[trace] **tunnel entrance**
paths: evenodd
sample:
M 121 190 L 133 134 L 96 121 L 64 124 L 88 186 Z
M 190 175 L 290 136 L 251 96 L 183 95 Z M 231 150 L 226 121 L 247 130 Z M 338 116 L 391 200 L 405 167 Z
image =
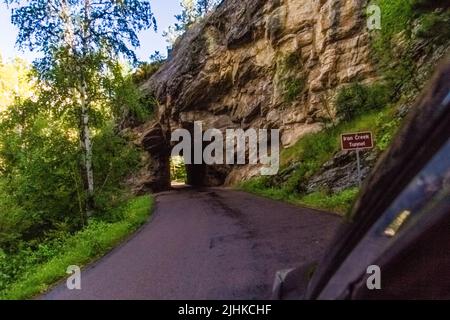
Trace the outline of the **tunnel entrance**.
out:
M 182 128 L 186 130 L 190 133 L 190 152 L 191 150 L 190 160 L 186 159 L 184 154 L 180 154 L 179 157 L 172 157 L 171 162 L 171 180 L 176 184 L 180 183 L 180 180 L 184 180 L 187 185 L 195 187 L 210 187 L 223 185 L 229 171 L 229 167 L 222 165 L 208 165 L 205 163 L 195 164 L 195 156 L 194 154 L 195 146 L 198 142 L 202 147 L 202 156 L 204 150 L 211 142 L 202 141 L 198 141 L 194 140 L 199 138 L 195 134 L 194 123 L 183 123 Z M 182 167 L 182 166 L 184 166 L 184 173 Z
M 184 128 L 190 132 L 192 138 L 191 145 L 191 151 L 192 149 L 190 163 L 185 165 L 186 169 L 186 183 L 191 186 L 196 187 L 201 187 L 209 185 L 206 180 L 206 176 L 207 168 L 206 164 L 202 163 L 203 164 L 195 164 L 194 154 L 193 150 L 195 150 L 195 143 L 196 145 L 194 130 L 194 123 L 187 123 L 189 124 L 184 124 Z M 206 145 L 202 140 L 202 154 Z

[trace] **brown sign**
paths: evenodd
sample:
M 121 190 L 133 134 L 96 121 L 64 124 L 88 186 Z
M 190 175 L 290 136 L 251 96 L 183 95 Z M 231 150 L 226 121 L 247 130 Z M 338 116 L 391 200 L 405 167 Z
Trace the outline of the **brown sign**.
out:
M 361 133 L 356 133 L 342 134 L 341 139 L 342 150 L 353 150 L 372 149 L 374 146 L 373 140 L 373 136 L 371 132 L 363 132 Z

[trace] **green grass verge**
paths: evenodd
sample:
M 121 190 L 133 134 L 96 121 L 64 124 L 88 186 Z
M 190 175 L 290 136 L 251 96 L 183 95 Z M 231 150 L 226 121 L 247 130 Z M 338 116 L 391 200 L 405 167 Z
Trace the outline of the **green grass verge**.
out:
M 333 194 L 328 194 L 321 192 L 317 192 L 309 194 L 300 198 L 297 202 L 298 204 L 313 208 L 331 211 L 344 215 L 347 213 L 353 204 L 355 199 L 359 192 L 359 188 L 352 188 Z
M 16 300 L 30 298 L 46 291 L 56 282 L 67 276 L 66 271 L 68 266 L 75 265 L 82 267 L 107 253 L 147 221 L 155 202 L 151 196 L 143 196 L 132 199 L 120 207 L 113 210 L 112 215 L 116 216 L 120 215 L 120 220 L 116 222 L 107 222 L 100 220 L 92 219 L 87 227 L 81 231 L 62 240 L 62 245 L 52 255 L 53 257 L 48 261 L 42 264 L 36 265 L 29 268 L 25 274 L 10 286 L 0 292 L 0 299 Z
M 241 190 L 268 198 L 279 201 L 283 201 L 295 205 L 314 209 L 330 211 L 343 216 L 346 216 L 353 204 L 355 199 L 359 192 L 359 188 L 352 188 L 333 194 L 328 194 L 324 192 L 316 192 L 306 195 L 291 193 L 289 193 L 285 190 L 277 188 L 262 188 L 259 186 L 255 187 L 255 179 L 251 183 L 243 183 L 239 188 Z

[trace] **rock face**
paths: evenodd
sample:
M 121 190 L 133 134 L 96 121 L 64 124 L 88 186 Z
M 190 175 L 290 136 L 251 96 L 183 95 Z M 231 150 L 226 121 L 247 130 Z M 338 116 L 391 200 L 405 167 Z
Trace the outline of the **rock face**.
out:
M 165 189 L 169 183 L 166 165 L 169 159 L 170 135 L 173 130 L 179 128 L 191 129 L 194 121 L 203 121 L 203 129 L 216 128 L 222 130 L 236 128 L 279 128 L 282 134 L 281 141 L 284 147 L 290 146 L 305 134 L 321 130 L 327 120 L 334 118 L 335 113 L 330 103 L 339 87 L 355 80 L 371 80 L 375 75 L 369 56 L 369 39 L 364 16 L 365 0 L 225 0 L 217 9 L 188 31 L 176 44 L 172 56 L 153 77 L 143 84 L 142 88 L 147 94 L 155 96 L 159 102 L 156 122 L 142 135 L 142 143 L 153 158 L 152 184 L 155 189 Z M 197 184 L 212 185 L 231 184 L 254 175 L 258 171 L 246 166 L 196 168 L 197 176 L 201 170 L 202 175 Z
M 358 171 L 355 152 L 345 151 L 340 151 L 335 154 L 333 158 L 324 164 L 319 172 L 309 179 L 305 188 L 306 193 L 310 193 L 323 189 L 325 185 L 330 193 L 337 193 L 352 187 L 357 187 L 359 184 Z M 378 158 L 380 152 L 376 149 L 372 151 L 361 152 L 361 160 L 360 164 L 362 181 L 366 179 L 370 173 Z

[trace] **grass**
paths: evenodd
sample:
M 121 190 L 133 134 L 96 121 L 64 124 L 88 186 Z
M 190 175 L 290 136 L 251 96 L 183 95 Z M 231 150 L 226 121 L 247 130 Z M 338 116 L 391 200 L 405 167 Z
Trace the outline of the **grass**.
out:
M 291 204 L 316 209 L 330 211 L 343 216 L 346 216 L 353 204 L 359 192 L 359 188 L 350 188 L 334 194 L 328 194 L 324 192 L 315 192 L 307 195 L 295 193 L 289 193 L 287 190 L 278 188 L 265 188 L 260 186 L 255 186 L 255 180 L 253 180 L 249 183 L 244 183 L 239 188 L 244 191 L 245 191 L 271 199 L 279 201 L 283 201 Z
M 354 119 L 316 133 L 310 134 L 302 138 L 293 146 L 282 151 L 280 157 L 281 167 L 279 175 L 274 177 L 259 177 L 243 183 L 238 186 L 239 189 L 276 200 L 286 201 L 293 204 L 331 211 L 344 215 L 351 207 L 354 200 L 358 193 L 358 188 L 353 188 L 334 194 L 319 192 L 308 194 L 301 187 L 308 179 L 319 171 L 324 163 L 331 159 L 340 148 L 340 134 L 347 132 L 353 132 L 370 130 L 374 132 L 376 146 L 381 150 L 386 150 L 397 130 L 399 124 L 392 107 L 387 107 L 380 110 L 375 110 L 359 116 Z M 288 174 L 287 178 L 281 182 L 278 178 L 294 164 L 296 169 Z
M 416 36 L 433 40 L 435 45 L 448 39 L 449 32 L 441 31 L 450 19 L 448 11 L 439 12 L 432 9 L 443 5 L 446 1 L 410 0 L 376 0 L 371 2 L 380 6 L 382 13 L 382 29 L 371 33 L 372 50 L 374 61 L 384 80 L 380 83 L 369 86 L 355 85 L 342 89 L 336 100 L 336 110 L 343 121 L 338 125 L 304 137 L 295 145 L 281 152 L 281 171 L 276 177 L 261 177 L 242 183 L 239 187 L 244 190 L 274 199 L 343 213 L 350 209 L 358 190 L 353 188 L 336 194 L 330 194 L 325 191 L 306 194 L 306 186 L 308 179 L 319 172 L 325 162 L 331 159 L 340 148 L 340 135 L 345 132 L 370 131 L 374 133 L 376 148 L 382 152 L 388 148 L 401 123 L 401 119 L 395 113 L 394 105 L 400 106 L 405 92 L 416 92 L 420 87 L 417 75 L 417 67 L 414 54 Z M 301 90 L 299 84 L 290 81 L 286 87 L 287 99 L 296 99 Z M 285 58 L 283 65 L 296 66 L 296 56 Z M 414 31 L 418 23 L 417 36 Z
M 0 292 L 0 299 L 17 300 L 31 298 L 46 291 L 56 282 L 66 277 L 67 266 L 76 265 L 81 267 L 104 255 L 116 246 L 128 236 L 146 222 L 154 205 L 154 200 L 149 195 L 135 198 L 118 208 L 114 209 L 111 213 L 114 216 L 121 216 L 119 221 L 109 223 L 101 220 L 92 219 L 87 227 L 81 231 L 64 239 L 62 244 L 53 255 L 51 259 L 44 263 L 32 266 L 25 274 L 10 286 Z
M 347 213 L 352 206 L 355 199 L 359 192 L 359 188 L 351 188 L 335 194 L 327 194 L 323 192 L 318 192 L 312 193 L 302 197 L 298 200 L 298 204 L 313 208 L 331 211 L 338 213 L 343 215 Z
M 323 163 L 329 160 L 335 152 L 339 150 L 340 146 L 340 135 L 343 133 L 369 130 L 374 132 L 376 142 L 382 138 L 386 140 L 385 134 L 391 136 L 395 133 L 396 127 L 391 128 L 388 130 L 384 127 L 393 120 L 393 109 L 388 107 L 381 110 L 372 111 L 357 117 L 351 121 L 343 122 L 336 126 L 324 130 L 317 133 L 310 134 L 305 136 L 292 147 L 285 149 L 281 152 L 281 166 L 285 167 L 292 163 L 301 161 L 306 168 L 305 175 L 315 173 Z

